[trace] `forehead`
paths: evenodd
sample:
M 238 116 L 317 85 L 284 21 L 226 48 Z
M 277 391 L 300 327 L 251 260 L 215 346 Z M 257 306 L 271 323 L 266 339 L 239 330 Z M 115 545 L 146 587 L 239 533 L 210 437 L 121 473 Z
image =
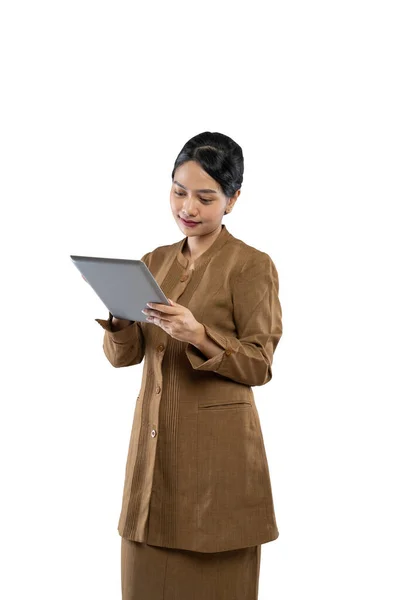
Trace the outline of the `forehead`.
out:
M 175 170 L 174 180 L 182 184 L 189 190 L 209 189 L 221 192 L 220 186 L 212 177 L 207 174 L 197 162 L 193 161 L 187 161 Z

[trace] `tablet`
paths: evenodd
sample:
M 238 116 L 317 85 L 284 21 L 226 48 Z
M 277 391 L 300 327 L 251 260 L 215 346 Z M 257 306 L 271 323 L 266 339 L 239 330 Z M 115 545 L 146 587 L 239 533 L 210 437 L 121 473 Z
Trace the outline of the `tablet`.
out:
M 146 307 L 147 302 L 170 304 L 160 287 L 145 263 L 141 260 L 119 259 L 71 255 L 69 255 L 74 264 L 112 315 L 116 318 L 146 322 L 146 315 L 140 311 Z

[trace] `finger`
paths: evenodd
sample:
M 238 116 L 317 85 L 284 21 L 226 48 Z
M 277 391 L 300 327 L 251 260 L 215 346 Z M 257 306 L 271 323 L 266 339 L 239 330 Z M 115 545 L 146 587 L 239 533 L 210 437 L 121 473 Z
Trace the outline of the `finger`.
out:
M 170 323 L 170 320 L 164 318 L 159 315 L 149 315 L 149 313 L 146 317 L 146 321 L 147 320 L 154 323 L 155 324 L 161 325 L 163 323 Z
M 176 308 L 171 306 L 159 303 L 147 303 L 147 307 L 151 308 L 149 309 L 154 309 L 158 311 L 167 313 L 171 314 L 175 314 L 176 312 Z

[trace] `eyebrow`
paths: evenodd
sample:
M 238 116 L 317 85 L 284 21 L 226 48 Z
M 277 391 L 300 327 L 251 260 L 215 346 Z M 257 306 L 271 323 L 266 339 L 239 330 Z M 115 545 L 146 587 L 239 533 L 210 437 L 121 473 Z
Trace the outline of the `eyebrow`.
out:
M 200 192 L 207 193 L 219 193 L 215 190 L 211 189 L 199 189 L 194 191 Z M 175 180 L 174 179 L 173 183 L 186 190 L 188 189 L 182 184 Z

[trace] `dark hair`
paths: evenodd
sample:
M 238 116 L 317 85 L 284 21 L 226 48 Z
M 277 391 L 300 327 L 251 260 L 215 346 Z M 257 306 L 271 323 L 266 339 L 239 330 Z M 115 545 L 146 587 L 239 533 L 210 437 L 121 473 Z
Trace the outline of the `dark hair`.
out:
M 174 165 L 172 173 L 172 181 L 174 178 L 175 170 L 184 163 L 190 160 L 194 160 L 215 180 L 219 183 L 225 196 L 232 197 L 237 190 L 241 188 L 243 178 L 244 166 L 242 149 L 233 139 L 221 133 L 208 131 L 197 135 L 190 139 L 183 147 L 179 153 Z

